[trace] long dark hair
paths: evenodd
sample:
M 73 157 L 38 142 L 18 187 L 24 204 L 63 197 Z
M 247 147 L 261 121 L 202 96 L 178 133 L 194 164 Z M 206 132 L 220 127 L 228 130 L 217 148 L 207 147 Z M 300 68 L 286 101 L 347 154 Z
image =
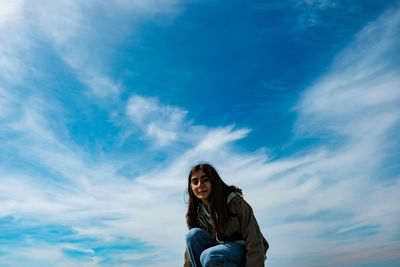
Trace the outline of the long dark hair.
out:
M 200 204 L 203 202 L 195 196 L 193 191 L 191 187 L 191 178 L 194 173 L 201 170 L 210 178 L 211 184 L 211 192 L 208 198 L 208 209 L 212 221 L 214 226 L 212 234 L 214 238 L 230 215 L 227 206 L 227 196 L 232 192 L 236 192 L 240 193 L 243 191 L 235 186 L 229 186 L 222 180 L 217 172 L 214 167 L 207 163 L 201 163 L 193 167 L 189 173 L 188 178 L 188 191 L 189 197 L 188 210 L 186 216 L 186 221 L 189 229 L 196 227 L 200 227 L 197 214 Z

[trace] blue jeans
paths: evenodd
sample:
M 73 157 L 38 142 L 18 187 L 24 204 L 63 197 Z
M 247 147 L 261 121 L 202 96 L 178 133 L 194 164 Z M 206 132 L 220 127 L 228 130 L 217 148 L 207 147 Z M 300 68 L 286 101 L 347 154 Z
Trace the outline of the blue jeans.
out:
M 199 228 L 192 228 L 186 235 L 186 241 L 188 253 L 193 267 L 208 267 L 217 266 L 236 267 L 240 267 L 245 266 L 245 249 L 244 245 L 237 243 L 232 242 L 224 244 L 220 244 L 206 231 Z

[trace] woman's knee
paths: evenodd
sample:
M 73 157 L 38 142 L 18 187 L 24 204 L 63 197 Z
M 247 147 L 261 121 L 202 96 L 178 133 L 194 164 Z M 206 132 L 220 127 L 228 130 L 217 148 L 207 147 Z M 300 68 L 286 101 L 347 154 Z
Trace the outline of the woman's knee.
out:
M 211 262 L 210 251 L 207 249 L 203 251 L 200 256 L 200 261 L 202 265 L 202 266 L 206 267 L 207 265 L 211 264 Z
M 196 239 L 201 238 L 206 234 L 208 234 L 207 232 L 202 229 L 198 228 L 193 228 L 189 230 L 185 237 L 186 239 L 186 243 L 190 243 L 192 241 Z
M 205 250 L 201 253 L 200 257 L 200 261 L 203 267 L 209 267 L 216 266 L 220 266 L 225 260 L 223 256 L 215 250 L 215 247 L 211 247 L 211 248 Z

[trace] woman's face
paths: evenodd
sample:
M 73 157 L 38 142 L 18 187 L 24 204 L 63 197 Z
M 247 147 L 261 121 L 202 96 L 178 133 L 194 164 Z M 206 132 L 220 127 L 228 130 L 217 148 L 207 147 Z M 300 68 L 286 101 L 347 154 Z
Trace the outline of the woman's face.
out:
M 206 204 L 207 204 L 209 195 L 211 194 L 212 187 L 210 178 L 205 174 L 203 170 L 199 170 L 199 171 L 193 173 L 191 177 L 191 188 L 195 196 L 201 200 Z

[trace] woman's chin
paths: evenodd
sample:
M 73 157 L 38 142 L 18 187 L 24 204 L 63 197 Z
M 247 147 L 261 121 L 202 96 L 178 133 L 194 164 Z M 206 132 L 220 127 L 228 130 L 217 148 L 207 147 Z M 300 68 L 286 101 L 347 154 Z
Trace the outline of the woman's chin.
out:
M 203 194 L 199 194 L 198 197 L 199 198 L 203 200 L 203 199 L 207 199 L 209 195 L 210 194 L 205 194 L 207 193 Z
M 203 201 L 208 199 L 208 195 L 198 195 L 197 198 Z

